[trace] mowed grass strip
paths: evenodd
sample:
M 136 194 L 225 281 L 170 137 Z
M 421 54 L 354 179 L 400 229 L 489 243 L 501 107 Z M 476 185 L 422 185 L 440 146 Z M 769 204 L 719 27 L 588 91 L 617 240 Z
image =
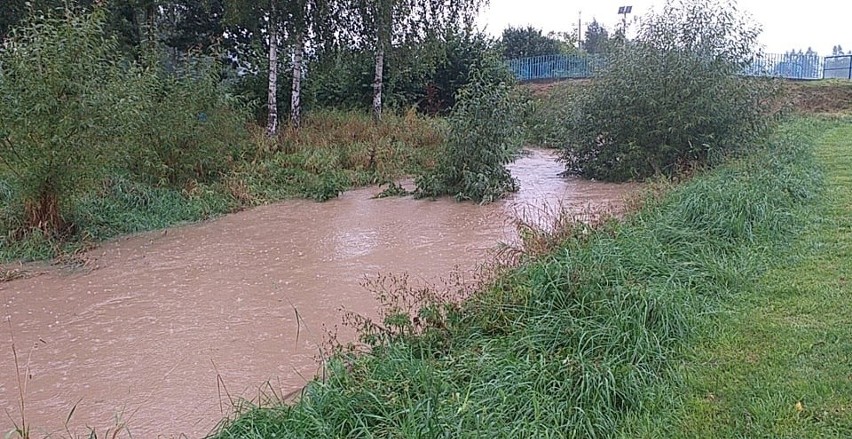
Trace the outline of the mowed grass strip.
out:
M 815 154 L 824 171 L 827 189 L 802 236 L 754 286 L 723 301 L 723 314 L 702 327 L 700 341 L 683 372 L 685 379 L 682 391 L 670 390 L 669 401 L 679 400 L 678 409 L 670 411 L 664 403 L 645 413 L 643 420 L 631 424 L 623 433 L 623 437 L 714 438 L 852 438 L 852 130 L 852 118 L 819 119 L 817 129 L 823 132 L 816 140 Z

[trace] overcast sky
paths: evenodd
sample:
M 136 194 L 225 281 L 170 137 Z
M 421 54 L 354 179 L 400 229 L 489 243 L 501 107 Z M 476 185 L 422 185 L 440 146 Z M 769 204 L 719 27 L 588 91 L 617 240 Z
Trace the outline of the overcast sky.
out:
M 794 2 L 786 2 L 763 0 L 739 0 L 740 8 L 748 12 L 764 29 L 760 40 L 767 52 L 784 52 L 794 48 L 804 50 L 811 47 L 821 55 L 830 55 L 833 45 L 841 44 L 846 52 L 852 49 L 852 0 L 801 0 Z M 499 35 L 507 25 L 520 26 L 532 25 L 545 31 L 568 31 L 576 33 L 580 11 L 582 13 L 583 29 L 594 18 L 611 30 L 622 21 L 617 13 L 619 6 L 633 5 L 633 16 L 641 15 L 655 5 L 659 8 L 665 1 L 658 0 L 490 0 L 490 6 L 481 14 L 480 23 L 492 35 Z

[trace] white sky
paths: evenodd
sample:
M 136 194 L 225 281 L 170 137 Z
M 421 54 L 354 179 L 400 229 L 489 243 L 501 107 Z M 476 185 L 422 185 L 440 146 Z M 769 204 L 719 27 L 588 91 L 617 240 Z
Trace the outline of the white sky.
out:
M 752 15 L 753 19 L 763 27 L 761 41 L 767 52 L 782 53 L 794 48 L 804 50 L 811 47 L 823 56 L 830 55 L 833 45 L 841 44 L 846 52 L 852 49 L 852 0 L 800 0 L 787 2 L 763 0 L 739 0 L 739 7 Z M 507 25 L 520 26 L 532 25 L 545 31 L 564 31 L 576 33 L 578 22 L 578 13 L 582 12 L 583 31 L 594 17 L 611 31 L 622 22 L 617 12 L 619 6 L 633 5 L 633 16 L 642 15 L 655 5 L 659 8 L 665 1 L 657 0 L 490 0 L 490 5 L 481 14 L 480 23 L 490 34 L 498 36 Z

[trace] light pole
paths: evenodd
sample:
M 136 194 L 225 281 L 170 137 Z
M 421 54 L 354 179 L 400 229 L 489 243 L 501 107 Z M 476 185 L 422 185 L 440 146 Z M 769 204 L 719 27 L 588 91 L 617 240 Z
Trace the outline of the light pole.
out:
M 632 13 L 632 6 L 623 6 L 618 8 L 618 15 L 622 15 L 622 24 L 623 26 L 622 31 L 624 35 L 625 39 L 626 37 L 626 29 L 627 15 L 631 13 Z

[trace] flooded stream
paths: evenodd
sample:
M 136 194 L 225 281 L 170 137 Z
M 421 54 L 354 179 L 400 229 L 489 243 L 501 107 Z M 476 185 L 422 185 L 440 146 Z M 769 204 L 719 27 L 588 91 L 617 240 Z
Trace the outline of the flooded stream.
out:
M 534 212 L 542 206 L 560 203 L 578 212 L 597 207 L 618 206 L 623 195 L 636 186 L 606 184 L 558 177 L 563 168 L 548 151 L 534 150 L 511 166 L 522 188 L 508 200 L 484 206 L 443 199 L 435 201 L 396 198 L 372 199 L 378 188 L 354 190 L 326 203 L 296 200 L 256 208 L 208 222 L 137 235 L 104 244 L 86 255 L 92 269 L 73 272 L 57 270 L 31 278 L 0 283 L 0 411 L 0 437 L 14 427 L 11 420 L 20 421 L 19 392 L 11 346 L 13 336 L 21 368 L 31 371 L 26 383 L 25 413 L 35 439 L 50 433 L 67 436 L 63 422 L 76 404 L 69 430 L 81 434 L 87 425 L 101 432 L 123 420 L 135 438 L 204 437 L 229 410 L 223 383 L 231 397 L 255 398 L 266 382 L 282 395 L 300 388 L 318 371 L 317 352 L 326 328 L 341 323 L 341 308 L 373 316 L 377 307 L 372 295 L 359 285 L 368 275 L 409 273 L 412 278 L 435 282 L 455 269 L 473 270 L 500 241 L 512 240 L 511 218 L 519 211 Z

